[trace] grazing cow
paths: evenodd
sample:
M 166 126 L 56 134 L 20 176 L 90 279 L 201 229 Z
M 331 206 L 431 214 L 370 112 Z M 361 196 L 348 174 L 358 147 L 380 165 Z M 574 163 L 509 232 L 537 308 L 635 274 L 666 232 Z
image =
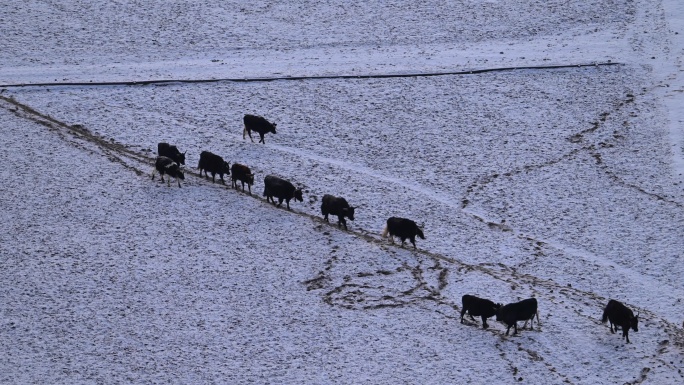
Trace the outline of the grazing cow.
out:
M 180 180 L 184 180 L 184 174 L 181 170 L 179 165 L 171 159 L 167 157 L 163 156 L 157 156 L 155 163 L 155 168 L 152 173 L 152 180 L 154 180 L 155 172 L 159 172 L 161 176 L 161 181 L 164 182 L 164 176 L 165 174 L 169 176 L 167 180 L 167 186 L 170 186 L 170 178 L 175 177 L 179 187 L 181 187 Z
M 467 311 L 471 319 L 474 319 L 473 316 L 481 316 L 483 324 L 483 328 L 488 328 L 487 319 L 496 315 L 497 311 L 502 305 L 500 304 L 495 304 L 493 301 L 466 294 L 462 296 L 461 323 L 464 323 L 464 316 Z
M 353 221 L 355 208 L 350 206 L 344 198 L 325 194 L 322 199 L 321 211 L 324 216 L 324 220 L 328 223 L 328 215 L 330 214 L 338 216 L 338 227 L 344 226 L 345 230 L 347 230 L 347 226 L 345 218 L 346 217 Z
M 264 143 L 265 145 L 264 136 L 265 134 L 270 132 L 276 135 L 276 123 L 271 123 L 264 118 L 260 116 L 246 114 L 243 119 L 244 124 L 243 137 L 243 141 L 245 138 L 245 133 L 248 134 L 253 143 L 253 139 L 251 135 L 251 131 L 259 132 L 260 138 L 259 143 Z
M 609 320 L 611 333 L 615 333 L 619 325 L 623 331 L 623 337 L 626 338 L 626 343 L 630 343 L 628 335 L 628 332 L 631 327 L 636 332 L 638 332 L 638 314 L 634 316 L 633 311 L 625 306 L 624 304 L 616 300 L 611 299 L 605 307 L 602 318 L 602 324 Z
M 251 196 L 251 186 L 254 182 L 254 175 L 248 167 L 242 164 L 234 163 L 231 167 L 231 171 L 232 187 L 237 188 L 237 180 L 241 181 L 243 193 L 245 183 L 247 183 L 249 189 L 249 193 Z
M 185 165 L 185 152 L 181 153 L 175 145 L 171 145 L 161 141 L 158 145 L 158 155 L 167 157 L 171 159 L 180 165 Z
M 290 211 L 289 202 L 293 198 L 296 200 L 303 202 L 302 190 L 296 188 L 293 184 L 286 180 L 271 175 L 267 175 L 264 180 L 264 191 L 263 195 L 267 197 L 267 203 L 269 200 L 275 205 L 274 197 L 279 199 L 277 206 L 278 208 L 284 199 L 287 203 L 287 207 Z
M 532 331 L 535 314 L 539 325 L 539 322 L 537 302 L 536 298 L 530 298 L 514 303 L 508 304 L 499 308 L 496 314 L 496 320 L 505 323 L 507 327 L 506 335 L 508 335 L 511 327 L 514 327 L 514 335 L 517 334 L 517 321 L 525 321 L 523 328 L 527 325 L 527 321 L 531 321 L 530 328 Z
M 416 249 L 415 237 L 418 236 L 422 239 L 425 239 L 422 229 L 413 221 L 405 218 L 391 217 L 387 220 L 387 224 L 382 233 L 382 237 L 386 237 L 389 233 L 390 240 L 393 244 L 393 236 L 397 236 L 402 240 L 402 248 L 406 240 L 408 237 Z
M 224 174 L 230 175 L 230 167 L 229 163 L 224 161 L 222 157 L 219 156 L 207 151 L 203 151 L 200 155 L 199 163 L 198 164 L 198 168 L 200 171 L 200 177 L 202 176 L 202 172 L 204 169 L 205 177 L 208 178 L 208 172 L 212 173 L 212 182 L 215 182 L 215 175 L 218 173 L 220 176 L 221 183 L 225 184 L 224 177 L 223 179 Z

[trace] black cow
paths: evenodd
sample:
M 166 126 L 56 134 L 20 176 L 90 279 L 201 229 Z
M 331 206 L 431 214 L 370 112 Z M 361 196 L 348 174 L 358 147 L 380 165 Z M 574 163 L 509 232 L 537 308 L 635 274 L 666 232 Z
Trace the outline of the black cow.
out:
M 246 114 L 243 119 L 244 125 L 243 135 L 243 139 L 245 139 L 245 133 L 249 134 L 248 135 L 253 143 L 253 139 L 251 135 L 251 131 L 259 132 L 260 138 L 259 143 L 264 143 L 265 145 L 264 136 L 265 134 L 270 132 L 276 135 L 276 123 L 272 123 L 268 121 L 263 117 L 254 115 Z
M 294 198 L 296 200 L 303 202 L 302 190 L 296 188 L 293 184 L 286 180 L 271 175 L 267 175 L 264 180 L 264 191 L 263 195 L 267 197 L 267 203 L 269 200 L 275 205 L 274 196 L 280 200 L 277 205 L 279 208 L 284 199 L 287 203 L 287 208 L 290 209 L 289 205 L 289 201 Z
M 425 239 L 422 229 L 413 221 L 405 218 L 391 217 L 387 220 L 387 224 L 382 233 L 382 237 L 386 237 L 389 233 L 390 240 L 393 244 L 393 236 L 397 236 L 402 240 L 402 248 L 406 240 L 408 237 L 416 249 L 415 237 L 418 236 L 422 239 Z
M 514 303 L 508 304 L 499 308 L 496 314 L 496 320 L 505 323 L 507 327 L 506 335 L 508 335 L 511 327 L 514 327 L 514 335 L 517 334 L 517 321 L 525 321 L 523 328 L 526 326 L 528 321 L 531 321 L 530 328 L 532 331 L 535 314 L 539 325 L 539 322 L 537 302 L 536 298 L 530 298 Z
M 179 165 L 171 159 L 167 157 L 163 156 L 157 156 L 155 163 L 155 168 L 152 173 L 152 180 L 154 180 L 155 172 L 159 172 L 161 176 L 161 181 L 164 182 L 164 178 L 163 177 L 166 173 L 169 177 L 167 180 L 167 186 L 170 186 L 170 178 L 175 177 L 179 187 L 181 187 L 180 180 L 184 180 L 184 174 L 181 170 Z
M 602 324 L 609 320 L 611 333 L 615 333 L 619 325 L 623 331 L 623 337 L 626 338 L 626 343 L 630 343 L 628 335 L 628 332 L 631 327 L 636 332 L 638 332 L 638 314 L 634 316 L 633 311 L 625 306 L 624 304 L 616 300 L 611 299 L 605 307 L 602 318 Z
M 243 193 L 245 183 L 247 183 L 249 189 L 249 193 L 251 196 L 251 186 L 254 182 L 254 175 L 248 167 L 242 164 L 234 163 L 231 167 L 231 171 L 232 187 L 237 188 L 237 180 L 241 181 Z
M 464 316 L 467 311 L 472 320 L 474 316 L 481 316 L 483 324 L 483 328 L 488 328 L 487 319 L 496 315 L 497 311 L 502 305 L 500 304 L 495 304 L 493 301 L 466 294 L 462 296 L 461 323 L 464 323 Z
M 185 165 L 185 152 L 181 153 L 175 145 L 171 145 L 161 141 L 158 145 L 158 155 L 167 157 L 171 159 L 180 165 Z
M 204 169 L 205 177 L 208 178 L 208 172 L 212 173 L 212 182 L 215 182 L 215 175 L 218 173 L 220 176 L 221 183 L 225 184 L 224 177 L 223 179 L 224 174 L 230 175 L 230 167 L 229 163 L 224 161 L 223 158 L 208 151 L 203 151 L 200 155 L 199 163 L 198 164 L 198 168 L 200 171 L 200 177 L 202 176 L 202 172 Z
M 330 214 L 338 216 L 338 227 L 344 226 L 347 231 L 347 226 L 345 218 L 346 217 L 353 221 L 355 208 L 350 206 L 344 198 L 325 194 L 322 199 L 321 210 L 325 221 L 329 222 L 328 215 Z

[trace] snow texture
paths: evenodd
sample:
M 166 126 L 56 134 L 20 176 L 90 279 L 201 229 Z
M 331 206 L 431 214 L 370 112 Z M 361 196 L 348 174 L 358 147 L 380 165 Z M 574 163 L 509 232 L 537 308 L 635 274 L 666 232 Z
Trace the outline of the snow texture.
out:
M 444 384 L 458 383 L 601 384 L 680 384 L 684 382 L 684 112 L 684 5 L 675 0 L 416 1 L 84 1 L 10 1 L 0 4 L 0 33 L 4 38 L 0 71 L 0 140 L 4 153 L 0 189 L 0 383 Z M 484 330 L 479 319 L 460 323 L 461 295 L 472 294 L 505 304 L 536 296 L 541 324 L 506 337 L 504 325 L 492 319 Z M 199 176 L 196 167 L 201 150 L 250 166 L 256 176 L 251 195 Z M 182 188 L 150 179 L 158 141 L 175 144 L 188 155 Z M 639 332 L 630 332 L 630 344 L 599 321 L 608 299 L 619 299 L 640 315 Z M 304 189 L 304 202 L 290 201 L 291 210 L 275 207 L 262 198 L 264 176 L 273 173 Z M 426 239 L 402 246 L 379 236 L 388 217 L 409 217 L 424 227 Z M 345 197 L 357 210 L 348 232 L 322 220 L 320 202 L 324 193 Z M 267 134 L 264 145 L 242 138 L 242 116 L 250 112 L 277 123 L 277 134 Z

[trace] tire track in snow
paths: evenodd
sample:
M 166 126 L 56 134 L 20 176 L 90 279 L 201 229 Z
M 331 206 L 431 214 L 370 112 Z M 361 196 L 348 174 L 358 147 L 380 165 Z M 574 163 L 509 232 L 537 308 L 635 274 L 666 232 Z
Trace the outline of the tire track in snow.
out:
M 248 83 L 253 82 L 292 81 L 319 80 L 374 79 L 422 77 L 469 75 L 497 72 L 503 72 L 525 70 L 548 70 L 570 68 L 595 67 L 606 66 L 623 65 L 622 63 L 607 61 L 609 62 L 601 62 L 539 66 L 500 67 L 475 69 L 459 71 L 429 72 L 400 73 L 392 74 L 346 75 L 294 76 L 288 76 L 244 78 L 192 79 L 159 79 L 136 81 L 90 82 L 68 82 L 34 83 L 4 84 L 0 88 L 48 87 L 88 87 L 111 86 L 135 86 L 181 84 L 194 84 L 228 82 Z

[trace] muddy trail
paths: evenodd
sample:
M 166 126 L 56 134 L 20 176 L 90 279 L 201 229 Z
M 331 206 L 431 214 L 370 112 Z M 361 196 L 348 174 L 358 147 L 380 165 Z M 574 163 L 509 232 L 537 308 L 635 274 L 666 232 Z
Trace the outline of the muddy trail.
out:
M 442 293 L 449 284 L 449 278 L 475 273 L 482 274 L 512 286 L 530 287 L 534 296 L 542 297 L 555 306 L 570 308 L 580 318 L 596 323 L 595 309 L 601 309 L 609 299 L 592 292 L 576 288 L 550 279 L 519 272 L 515 268 L 499 263 L 495 264 L 487 263 L 471 264 L 450 256 L 421 249 L 404 248 L 398 243 L 392 244 L 378 234 L 361 229 L 341 230 L 333 223 L 328 224 L 320 217 L 292 209 L 289 214 L 307 217 L 324 236 L 331 231 L 340 231 L 372 244 L 396 257 L 399 267 L 394 269 L 370 271 L 339 277 L 334 272 L 337 260 L 334 254 L 326 261 L 317 275 L 302 283 L 308 290 L 320 292 L 323 301 L 331 306 L 354 311 L 371 311 L 384 308 L 397 308 L 413 306 L 436 312 L 448 319 L 458 322 L 460 315 L 460 304 Z M 11 98 L 0 95 L 0 105 L 17 116 L 39 124 L 80 150 L 103 156 L 140 176 L 150 175 L 155 155 L 135 151 L 126 145 L 102 138 L 82 125 L 70 125 L 53 118 Z M 527 242 L 532 248 L 545 242 L 516 232 L 503 223 L 492 222 L 467 211 L 471 197 L 493 180 L 524 172 L 525 169 L 545 167 L 581 152 L 588 152 L 601 167 L 601 154 L 595 146 L 583 141 L 583 137 L 598 129 L 615 112 L 633 102 L 634 97 L 628 94 L 624 101 L 615 106 L 615 111 L 601 114 L 592 127 L 569 138 L 570 142 L 578 144 L 579 148 L 572 150 L 563 157 L 545 164 L 527 166 L 523 169 L 482 177 L 469 186 L 467 196 L 463 197 L 461 209 L 475 220 L 486 223 L 491 231 L 503 232 Z M 653 365 L 662 366 L 675 374 L 678 370 L 678 362 L 671 360 L 672 355 L 680 355 L 684 350 L 684 330 L 645 308 L 631 307 L 648 319 L 646 327 L 662 329 L 669 337 L 659 342 L 659 348 L 649 356 Z M 544 359 L 550 352 L 540 352 L 527 347 L 524 340 L 507 337 L 501 329 L 491 328 L 483 330 L 499 338 L 498 348 L 500 357 L 508 363 L 512 374 L 516 375 L 518 371 L 515 360 L 508 356 L 506 345 L 512 343 L 518 351 L 524 352 L 527 360 L 542 363 L 555 382 L 574 383 L 549 359 Z M 628 184 L 605 168 L 605 172 L 614 180 L 653 198 L 667 202 L 675 207 L 682 208 L 681 204 Z M 383 283 L 399 274 L 408 277 L 412 284 L 409 288 L 395 289 Z M 644 382 L 653 368 L 633 368 L 641 372 L 633 384 Z M 260 201 L 276 209 L 262 197 L 245 193 L 227 186 L 221 187 Z M 197 171 L 186 169 L 185 173 L 202 179 Z M 477 322 L 466 321 L 467 326 L 481 328 Z M 543 330 L 545 321 L 535 329 Z M 543 309 L 552 308 L 545 303 Z M 680 369 L 679 376 L 684 380 Z

